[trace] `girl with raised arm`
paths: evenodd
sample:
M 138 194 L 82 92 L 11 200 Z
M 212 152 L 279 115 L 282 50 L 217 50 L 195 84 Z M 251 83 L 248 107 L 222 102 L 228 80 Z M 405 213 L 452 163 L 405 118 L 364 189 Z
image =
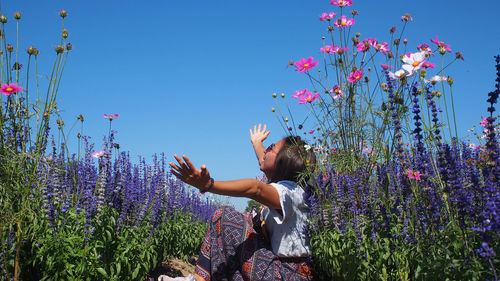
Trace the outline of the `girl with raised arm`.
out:
M 285 137 L 278 142 L 265 148 L 263 142 L 270 132 L 259 124 L 250 130 L 251 139 L 261 170 L 267 176 L 268 184 L 254 179 L 246 179 L 227 181 L 215 181 L 204 164 L 198 170 L 187 156 L 173 155 L 178 163 L 170 163 L 172 173 L 184 182 L 197 188 L 202 192 L 206 192 L 237 197 L 245 197 L 258 201 L 265 206 L 255 218 L 248 213 L 241 213 L 230 207 L 222 207 L 214 213 L 211 224 L 202 244 L 195 273 L 186 277 L 171 278 L 167 276 L 160 276 L 159 281 L 178 280 L 206 280 L 312 280 L 311 266 L 308 262 L 311 250 L 304 230 L 309 216 L 309 208 L 306 202 L 305 194 L 301 186 L 305 183 L 304 175 L 307 170 L 314 167 L 316 160 L 314 152 L 310 149 L 306 149 L 306 143 L 298 137 Z

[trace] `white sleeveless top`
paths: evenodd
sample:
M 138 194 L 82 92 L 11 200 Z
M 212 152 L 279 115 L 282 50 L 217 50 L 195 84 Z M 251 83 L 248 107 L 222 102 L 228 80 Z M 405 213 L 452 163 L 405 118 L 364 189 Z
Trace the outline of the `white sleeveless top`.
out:
M 303 231 L 305 227 L 310 214 L 310 210 L 306 203 L 305 193 L 302 188 L 292 181 L 280 181 L 279 183 L 270 183 L 278 191 L 283 216 L 277 210 L 266 207 L 262 210 L 262 218 L 265 222 L 266 229 L 269 236 L 271 246 L 273 253 L 280 257 L 304 257 L 310 255 L 311 251 L 308 239 Z

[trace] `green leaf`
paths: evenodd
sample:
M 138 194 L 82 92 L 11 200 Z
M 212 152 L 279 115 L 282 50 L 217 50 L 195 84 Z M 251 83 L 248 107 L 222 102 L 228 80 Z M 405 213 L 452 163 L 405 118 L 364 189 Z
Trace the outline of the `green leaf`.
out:
M 119 276 L 121 269 L 121 265 L 122 264 L 118 263 L 116 265 L 116 275 Z
M 137 266 L 133 272 L 131 278 L 134 279 L 136 278 L 139 272 L 140 268 L 140 266 Z
M 97 271 L 103 275 L 104 277 L 108 277 L 108 275 L 104 268 L 99 267 L 98 269 L 97 267 Z

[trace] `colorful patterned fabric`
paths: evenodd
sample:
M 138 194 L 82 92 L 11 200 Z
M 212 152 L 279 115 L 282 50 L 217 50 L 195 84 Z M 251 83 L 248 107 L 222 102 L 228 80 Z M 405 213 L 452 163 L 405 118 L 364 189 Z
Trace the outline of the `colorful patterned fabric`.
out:
M 253 228 L 252 218 L 248 213 L 243 214 L 230 207 L 222 207 L 215 212 L 209 229 L 204 239 L 195 272 L 196 278 L 208 281 L 212 280 L 237 281 L 243 280 L 248 281 L 258 280 L 267 281 L 290 280 L 295 281 L 312 280 L 312 275 L 309 264 L 303 259 L 282 259 L 273 254 L 269 242 L 261 235 L 255 232 Z

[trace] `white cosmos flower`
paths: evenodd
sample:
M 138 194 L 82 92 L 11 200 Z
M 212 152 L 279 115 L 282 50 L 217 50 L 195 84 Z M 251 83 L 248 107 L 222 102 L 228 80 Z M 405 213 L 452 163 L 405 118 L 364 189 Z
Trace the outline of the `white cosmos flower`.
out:
M 390 78 L 394 80 L 398 80 L 404 77 L 405 76 L 407 76 L 405 70 L 401 69 L 395 72 L 394 73 L 389 71 L 388 74 Z
M 402 59 L 402 60 L 405 64 L 401 67 L 408 72 L 410 77 L 413 73 L 413 72 L 421 68 L 424 61 L 426 57 L 426 52 L 416 52 L 418 53 L 413 53 L 405 54 Z

